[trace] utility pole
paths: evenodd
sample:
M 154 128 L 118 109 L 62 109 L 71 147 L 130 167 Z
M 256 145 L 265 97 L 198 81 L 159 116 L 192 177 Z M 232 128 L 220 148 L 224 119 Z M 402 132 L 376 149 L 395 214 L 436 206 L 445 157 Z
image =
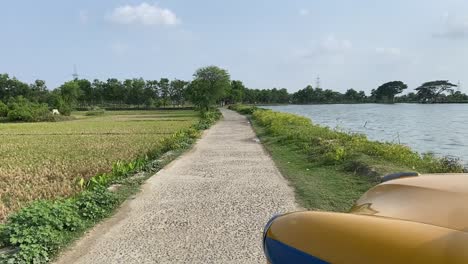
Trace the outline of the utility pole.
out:
M 462 91 L 462 86 L 460 81 L 458 81 L 457 86 L 457 91 L 460 92 Z
M 76 64 L 74 64 L 73 69 L 73 75 L 72 73 L 73 80 L 75 80 L 79 78 L 79 76 L 77 70 Z
M 321 83 L 320 76 L 318 76 L 316 80 L 316 88 L 321 88 Z

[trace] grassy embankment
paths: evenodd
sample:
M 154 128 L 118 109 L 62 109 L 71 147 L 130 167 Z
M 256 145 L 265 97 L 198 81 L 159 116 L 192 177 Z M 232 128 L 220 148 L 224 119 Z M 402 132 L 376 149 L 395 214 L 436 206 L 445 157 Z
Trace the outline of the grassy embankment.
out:
M 292 114 L 270 111 L 248 106 L 237 105 L 230 108 L 244 114 L 249 115 L 255 130 L 262 142 L 273 158 L 282 173 L 290 182 L 295 189 L 297 199 L 304 208 L 315 210 L 322 210 L 343 212 L 347 211 L 360 196 L 371 187 L 380 182 L 380 177 L 388 173 L 415 171 L 422 173 L 463 172 L 463 167 L 458 162 L 447 158 L 437 158 L 431 155 L 421 155 L 402 145 L 370 141 L 364 135 L 343 133 L 313 124 L 310 119 Z
M 130 195 L 138 191 L 140 184 L 189 147 L 199 135 L 199 131 L 207 128 L 219 118 L 219 112 L 210 112 L 200 119 L 198 112 L 187 110 L 182 111 L 172 110 L 170 111 L 130 111 L 106 112 L 97 116 L 89 116 L 84 113 L 76 113 L 74 121 L 51 123 L 17 123 L 0 125 L 0 218 L 4 219 L 4 224 L 0 226 L 0 244 L 11 249 L 9 254 L 0 254 L 0 263 L 45 263 L 61 248 L 101 219 L 110 215 L 114 209 Z M 107 190 L 110 185 L 116 187 L 114 191 Z M 22 208 L 13 214 L 9 213 Z

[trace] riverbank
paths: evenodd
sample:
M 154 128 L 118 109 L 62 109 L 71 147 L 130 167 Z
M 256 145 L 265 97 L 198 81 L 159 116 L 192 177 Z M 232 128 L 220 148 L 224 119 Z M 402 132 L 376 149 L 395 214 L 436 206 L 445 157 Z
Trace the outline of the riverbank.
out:
M 297 199 L 303 207 L 315 210 L 340 211 L 340 212 L 349 210 L 355 200 L 361 196 L 366 190 L 380 182 L 380 177 L 389 173 L 413 171 L 423 173 L 462 172 L 464 167 L 449 158 L 439 158 L 429 155 L 421 155 L 402 145 L 370 141 L 363 135 L 343 133 L 313 124 L 310 119 L 296 115 L 265 110 L 249 106 L 237 106 L 231 108 L 249 116 L 259 137 L 272 156 L 283 175 L 289 180 L 295 189 Z
M 432 153 L 438 157 L 448 156 L 454 159 L 459 159 L 461 163 L 468 167 L 468 138 L 463 136 L 468 127 L 464 121 L 468 119 L 468 105 L 456 104 L 397 104 L 393 105 L 373 104 L 365 104 L 361 105 L 298 105 L 276 106 L 260 106 L 270 110 L 289 113 L 306 117 L 312 120 L 314 124 L 331 128 L 343 132 L 364 134 L 369 139 L 375 141 L 403 144 L 420 153 Z

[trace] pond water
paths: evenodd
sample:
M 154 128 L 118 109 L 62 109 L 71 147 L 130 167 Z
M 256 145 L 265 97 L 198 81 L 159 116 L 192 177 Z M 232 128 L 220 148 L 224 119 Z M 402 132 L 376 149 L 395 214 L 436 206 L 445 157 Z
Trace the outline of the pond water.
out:
M 336 104 L 332 105 L 297 105 L 275 106 L 262 106 L 266 108 L 301 115 L 312 119 L 313 123 L 348 132 L 356 132 L 365 134 L 369 139 L 404 144 L 421 153 L 430 152 L 440 156 L 450 156 L 460 158 L 464 164 L 468 166 L 468 104 L 381 104 Z

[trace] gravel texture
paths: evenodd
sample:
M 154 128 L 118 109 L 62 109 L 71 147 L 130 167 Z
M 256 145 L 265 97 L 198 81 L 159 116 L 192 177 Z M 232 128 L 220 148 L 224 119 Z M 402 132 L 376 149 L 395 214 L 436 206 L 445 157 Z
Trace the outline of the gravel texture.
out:
M 126 202 L 113 217 L 98 225 L 61 256 L 56 263 L 207 263 L 266 263 L 262 250 L 262 229 L 270 217 L 277 213 L 292 211 L 298 209 L 294 199 L 293 191 L 275 166 L 271 158 L 263 149 L 246 118 L 232 111 L 222 109 L 224 118 L 206 132 L 190 152 L 183 155 L 152 177 L 143 185 L 142 190 L 135 198 Z

